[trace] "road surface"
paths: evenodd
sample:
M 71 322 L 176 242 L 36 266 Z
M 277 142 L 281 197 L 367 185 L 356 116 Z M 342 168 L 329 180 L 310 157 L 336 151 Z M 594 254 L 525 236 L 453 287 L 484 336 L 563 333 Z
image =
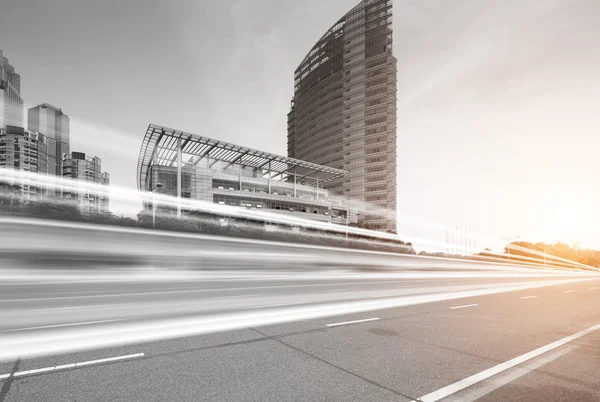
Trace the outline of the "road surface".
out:
M 14 278 L 0 282 L 0 356 L 0 401 L 410 401 L 414 400 L 551 401 L 600 401 L 600 277 L 583 274 L 549 276 L 543 273 L 450 271 L 442 272 L 359 273 L 355 272 L 249 272 L 233 274 L 200 273 L 154 277 L 86 279 L 60 277 L 31 280 Z

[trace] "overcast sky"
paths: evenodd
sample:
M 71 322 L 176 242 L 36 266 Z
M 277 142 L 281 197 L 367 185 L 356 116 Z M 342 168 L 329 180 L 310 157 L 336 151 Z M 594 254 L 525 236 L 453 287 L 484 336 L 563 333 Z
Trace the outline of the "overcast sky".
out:
M 394 44 L 398 65 L 398 126 L 399 212 L 429 221 L 470 220 L 479 233 L 496 238 L 519 235 L 533 241 L 581 240 L 584 245 L 600 247 L 599 177 L 600 129 L 600 24 L 600 0 L 395 0 L 394 5 Z M 194 1 L 110 0 L 2 0 L 0 4 L 0 48 L 22 76 L 22 95 L 28 107 L 45 102 L 61 107 L 71 118 L 71 149 L 99 156 L 116 186 L 136 187 L 135 176 L 138 153 L 146 127 L 151 122 L 279 154 L 286 155 L 286 117 L 293 92 L 293 71 L 320 36 L 359 1 L 353 0 L 198 0 Z M 416 232 L 412 227 L 400 225 L 401 235 L 442 236 Z

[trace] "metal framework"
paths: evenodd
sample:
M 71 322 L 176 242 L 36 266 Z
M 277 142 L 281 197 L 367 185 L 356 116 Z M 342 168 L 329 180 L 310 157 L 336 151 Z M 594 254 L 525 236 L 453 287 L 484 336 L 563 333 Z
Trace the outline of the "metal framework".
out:
M 346 175 L 347 171 L 286 157 L 241 146 L 157 125 L 150 124 L 148 128 L 141 147 L 137 168 L 138 189 L 143 192 L 150 191 L 147 187 L 147 179 L 152 165 L 165 166 L 177 166 L 179 171 L 184 163 L 194 166 L 204 158 L 227 162 L 229 166 L 236 164 L 253 168 L 264 170 L 269 178 L 279 176 L 283 179 L 293 178 L 315 180 L 314 185 Z M 190 162 L 178 162 L 182 154 L 192 157 Z

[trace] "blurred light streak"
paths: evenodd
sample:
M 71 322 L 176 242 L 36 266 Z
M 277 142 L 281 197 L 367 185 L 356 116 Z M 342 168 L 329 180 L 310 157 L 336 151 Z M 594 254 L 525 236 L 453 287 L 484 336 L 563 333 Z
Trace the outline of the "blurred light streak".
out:
M 364 229 L 314 221 L 278 213 L 239 208 L 186 198 L 179 200 L 175 197 L 157 193 L 154 198 L 158 208 L 176 209 L 179 204 L 184 210 L 199 211 L 224 217 L 239 218 L 268 222 L 308 229 L 315 229 L 343 234 L 347 233 L 368 237 L 375 241 L 379 239 L 396 241 L 400 240 L 416 242 L 436 248 L 443 252 L 450 244 L 433 240 L 392 234 Z M 53 191 L 57 190 L 66 191 L 83 191 L 103 195 L 107 195 L 109 191 L 111 199 L 116 198 L 130 202 L 139 202 L 143 200 L 150 203 L 152 198 L 150 194 L 143 194 L 136 190 L 131 189 L 72 180 L 54 176 L 49 176 L 30 172 L 7 169 L 0 169 L 0 181 L 12 183 L 23 183 Z M 551 255 L 546 255 L 546 259 L 565 266 L 576 266 L 586 269 L 592 268 Z M 505 262 L 501 253 L 490 253 L 491 257 L 477 257 L 492 262 Z M 535 264 L 541 264 L 543 260 L 530 257 L 520 257 Z M 463 248 L 464 250 L 475 253 L 481 250 L 478 248 Z M 425 226 L 438 229 L 434 222 L 429 221 Z M 325 237 L 321 234 L 312 234 L 313 237 Z M 56 202 L 70 203 L 67 199 Z M 395 245 L 400 248 L 408 248 L 409 246 Z M 174 215 L 167 213 L 161 215 L 171 217 Z M 186 219 L 192 218 L 186 215 Z M 493 239 L 495 243 L 499 239 Z
M 190 269 L 208 268 L 229 269 L 237 267 L 256 269 L 251 264 L 253 260 L 259 266 L 267 267 L 277 270 L 310 266 L 315 269 L 325 269 L 330 267 L 349 268 L 371 267 L 377 269 L 423 269 L 514 270 L 527 269 L 528 263 L 508 262 L 490 257 L 481 261 L 465 259 L 460 260 L 441 257 L 422 256 L 370 250 L 348 249 L 318 245 L 301 244 L 176 232 L 91 224 L 17 218 L 0 217 L 0 224 L 7 230 L 0 232 L 0 258 L 3 254 L 19 258 L 32 257 L 38 254 L 45 258 L 55 257 L 77 261 L 77 257 L 86 258 L 93 257 L 97 265 L 115 258 L 136 258 L 140 266 L 162 266 L 178 270 L 179 262 Z M 241 252 L 250 253 L 254 259 L 238 258 Z M 554 270 L 559 267 L 536 265 L 537 269 Z M 238 251 L 229 257 L 230 250 Z
M 508 286 L 497 286 L 487 289 L 438 294 L 388 298 L 371 300 L 269 309 L 262 309 L 258 311 L 213 315 L 206 317 L 185 317 L 142 322 L 121 322 L 117 325 L 100 325 L 88 328 L 84 327 L 67 327 L 59 331 L 53 331 L 39 334 L 35 333 L 0 335 L 0 361 L 68 353 L 90 349 L 111 347 L 226 331 L 285 323 L 303 320 L 311 320 L 340 315 L 359 313 L 376 310 L 502 293 L 593 280 L 597 278 L 579 278 L 581 279 L 541 281 Z

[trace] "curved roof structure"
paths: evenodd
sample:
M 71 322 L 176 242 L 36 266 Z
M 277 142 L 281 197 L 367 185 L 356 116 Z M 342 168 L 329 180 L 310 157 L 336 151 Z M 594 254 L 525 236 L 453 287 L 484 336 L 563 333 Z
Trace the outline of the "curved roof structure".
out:
M 201 159 L 207 158 L 264 170 L 266 175 L 269 171 L 274 177 L 278 176 L 283 180 L 295 174 L 298 177 L 317 180 L 321 183 L 330 180 L 341 177 L 348 173 L 347 171 L 333 168 L 249 148 L 218 140 L 157 125 L 150 124 L 148 128 L 141 147 L 137 168 L 137 182 L 139 190 L 146 191 L 146 183 L 150 168 L 154 164 L 161 166 L 176 166 L 177 160 L 177 143 L 181 141 L 182 154 L 190 161 L 185 163 L 197 164 Z

